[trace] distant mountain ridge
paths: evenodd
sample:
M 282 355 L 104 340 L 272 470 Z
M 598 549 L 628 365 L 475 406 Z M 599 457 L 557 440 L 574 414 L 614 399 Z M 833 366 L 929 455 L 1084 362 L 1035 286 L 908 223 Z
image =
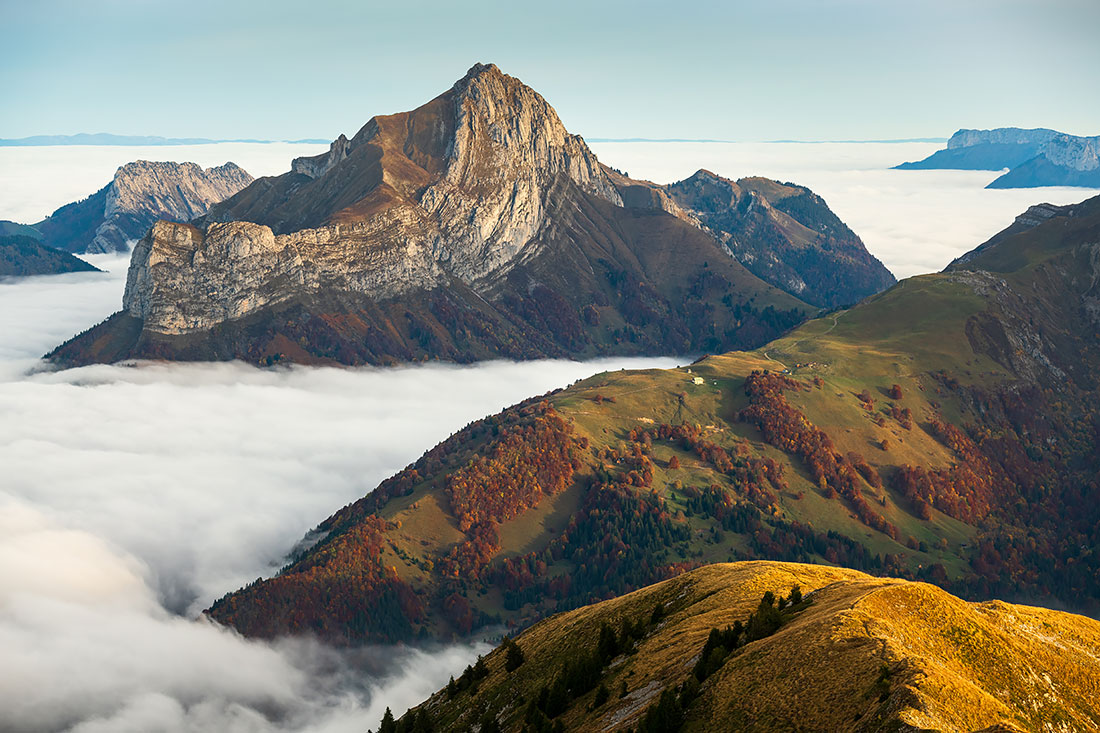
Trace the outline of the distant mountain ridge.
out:
M 18 234 L 0 234 L 0 277 L 16 277 L 59 274 L 73 272 L 99 272 L 97 268 L 85 261 L 65 252 L 44 245 L 34 237 Z
M 687 179 L 664 187 L 664 191 L 682 207 L 690 211 L 752 272 L 762 279 L 816 306 L 827 308 L 851 305 L 896 283 L 896 279 L 881 262 L 867 251 L 863 243 L 829 208 L 821 197 L 804 187 L 757 177 L 732 181 L 702 169 Z
M 1048 129 L 999 128 L 991 130 L 960 129 L 950 138 L 946 149 L 938 151 L 922 161 L 903 163 L 894 168 L 902 170 L 953 169 L 974 170 L 1000 170 L 1007 167 L 1009 171 L 989 184 L 986 188 L 1024 188 L 1050 186 L 1100 187 L 1100 136 L 1086 137 L 1069 135 Z
M 232 162 L 216 167 L 204 169 L 194 163 L 155 162 L 139 160 L 121 166 L 107 185 L 84 199 L 64 206 L 31 227 L 39 233 L 44 244 L 65 251 L 79 253 L 126 252 L 129 242 L 140 239 L 154 222 L 163 219 L 185 222 L 206 212 L 209 206 L 232 195 L 252 182 L 252 176 Z
M 71 135 L 38 135 L 21 138 L 7 139 L 0 138 L 0 147 L 62 146 L 69 145 L 114 146 L 170 146 L 227 143 L 270 143 L 275 142 L 327 144 L 329 140 L 317 139 L 306 139 L 282 141 L 254 139 L 169 138 L 158 136 L 118 135 L 107 133 L 79 133 Z
M 353 137 L 339 136 L 323 154 L 295 159 L 288 174 L 258 180 L 188 224 L 157 223 L 134 249 L 122 313 L 54 352 L 56 360 L 72 364 L 135 358 L 239 359 L 263 365 L 282 361 L 357 364 L 433 359 L 531 358 L 712 351 L 762 342 L 801 321 L 813 310 L 805 301 L 756 277 L 698 220 L 648 183 L 633 181 L 602 165 L 581 138 L 568 132 L 551 106 L 537 92 L 492 65 L 478 64 L 444 93 L 413 111 L 371 118 Z M 825 246 L 810 234 L 798 246 Z M 837 278 L 856 273 L 841 261 Z M 782 215 L 790 223 L 806 214 Z

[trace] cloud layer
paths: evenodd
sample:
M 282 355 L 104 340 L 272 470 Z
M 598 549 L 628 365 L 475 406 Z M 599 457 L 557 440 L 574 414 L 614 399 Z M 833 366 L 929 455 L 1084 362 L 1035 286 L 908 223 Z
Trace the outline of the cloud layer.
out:
M 762 176 L 807 186 L 824 198 L 832 210 L 862 239 L 870 252 L 876 256 L 899 278 L 941 270 L 954 258 L 974 248 L 1008 225 L 1031 205 L 1042 202 L 1061 204 L 1078 203 L 1100 191 L 1077 188 L 1059 188 L 987 190 L 983 187 L 1001 174 L 989 171 L 899 171 L 889 169 L 904 161 L 920 160 L 944 145 L 939 143 L 595 143 L 591 145 L 602 161 L 634 176 L 665 184 L 686 178 L 702 167 L 732 179 L 751 176 Z
M 5 730 L 30 731 L 72 730 L 87 733 L 163 731 L 343 731 L 360 733 L 378 721 L 386 705 L 403 710 L 442 686 L 450 675 L 489 647 L 475 643 L 428 650 L 401 649 L 337 651 L 305 638 L 272 644 L 250 642 L 211 623 L 177 617 L 164 610 L 144 581 L 148 567 L 92 533 L 60 527 L 32 506 L 9 498 L 0 502 L 0 649 L 0 694 Z
M 38 356 L 120 308 L 127 258 L 107 255 L 88 258 L 107 272 L 0 281 L 0 650 L 0 703 L 6 727 L 18 730 L 127 731 L 358 731 L 375 726 L 386 704 L 398 711 L 424 698 L 487 647 L 475 642 L 428 649 L 334 650 L 311 640 L 258 643 L 194 618 L 214 598 L 278 567 L 295 541 L 333 510 L 358 497 L 457 428 L 509 404 L 608 368 L 672 365 L 673 359 L 412 366 L 398 369 L 256 369 L 238 364 L 149 365 L 139 368 L 100 366 L 57 372 L 42 369 Z M 1032 202 L 1077 202 L 1091 193 L 1083 190 L 983 191 L 988 173 L 887 171 L 886 165 L 926 156 L 936 145 L 755 145 L 602 143 L 594 146 L 606 162 L 660 182 L 683 178 L 702 166 L 732 177 L 759 174 L 808 185 L 826 198 L 832 207 L 898 275 L 935 270 L 1003 227 Z M 0 217 L 28 221 L 102 186 L 120 163 L 140 156 L 215 163 L 231 158 L 257 175 L 284 171 L 291 156 L 314 152 L 316 147 L 212 145 L 190 149 L 74 148 L 0 149 Z
M 214 144 L 179 146 L 78 146 L 0 147 L 0 218 L 25 223 L 40 221 L 62 205 L 85 198 L 110 182 L 119 166 L 134 160 L 194 162 L 204 167 L 217 166 L 231 160 L 255 177 L 278 175 L 290 170 L 291 158 L 324 152 L 328 145 L 293 143 L 220 143 Z
M 562 362 L 490 363 L 473 366 L 426 365 L 395 369 L 296 368 L 265 371 L 239 364 L 99 366 L 56 372 L 42 369 L 37 356 L 118 308 L 125 275 L 124 258 L 104 256 L 94 260 L 109 273 L 28 278 L 0 283 L 0 466 L 0 666 L 0 704 L 7 726 L 18 730 L 131 731 L 363 731 L 377 724 L 385 705 L 400 711 L 436 690 L 487 646 L 470 642 L 432 649 L 333 650 L 313 641 L 255 643 L 193 618 L 215 598 L 277 568 L 296 541 L 332 511 L 357 498 L 464 424 L 516 402 L 605 369 L 671 365 L 672 359 L 621 359 L 592 363 Z

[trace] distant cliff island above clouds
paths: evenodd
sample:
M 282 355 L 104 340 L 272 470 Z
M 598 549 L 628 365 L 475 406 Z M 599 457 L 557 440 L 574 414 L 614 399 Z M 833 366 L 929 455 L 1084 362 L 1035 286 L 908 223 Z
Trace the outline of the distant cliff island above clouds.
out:
M 328 139 L 307 139 L 283 141 L 252 139 L 167 138 L 158 136 L 138 136 L 118 135 L 107 133 L 81 133 L 72 135 L 38 135 L 13 139 L 0 138 L 0 147 L 60 146 L 73 145 L 118 146 L 163 146 L 226 143 L 261 143 L 284 142 L 300 144 L 311 143 L 330 143 Z
M 965 170 L 1009 170 L 991 183 L 986 188 L 1026 188 L 1050 186 L 1100 187 L 1100 136 L 1086 137 L 1070 135 L 1049 129 L 998 128 L 991 130 L 958 130 L 948 141 L 947 147 L 920 161 L 903 163 L 895 167 L 902 170 L 952 169 Z

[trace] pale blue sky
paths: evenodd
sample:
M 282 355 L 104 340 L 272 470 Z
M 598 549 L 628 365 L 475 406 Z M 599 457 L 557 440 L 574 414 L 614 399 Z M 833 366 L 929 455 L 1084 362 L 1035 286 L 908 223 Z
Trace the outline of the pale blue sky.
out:
M 1047 126 L 1078 134 L 1099 134 L 1100 0 L 910 0 L 774 0 L 751 2 L 552 1 L 539 3 L 414 0 L 381 3 L 328 0 L 245 2 L 226 0 L 0 0 L 0 137 L 97 132 L 185 137 L 320 138 L 355 132 L 371 115 L 413 108 L 449 87 L 475 61 L 493 62 L 545 94 L 571 130 L 591 137 L 712 138 L 736 140 L 892 138 L 946 136 L 959 127 Z

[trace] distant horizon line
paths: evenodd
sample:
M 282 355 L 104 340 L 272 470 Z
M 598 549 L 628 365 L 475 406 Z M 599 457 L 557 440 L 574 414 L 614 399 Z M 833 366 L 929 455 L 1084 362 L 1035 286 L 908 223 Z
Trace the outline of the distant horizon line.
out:
M 246 138 L 180 138 L 146 135 L 118 135 L 110 133 L 78 133 L 70 135 L 35 135 L 19 138 L 0 138 L 0 147 L 35 147 L 80 145 L 95 146 L 177 146 L 234 143 L 269 144 L 277 143 L 294 144 L 331 144 L 331 139 L 307 138 L 288 140 L 281 140 Z M 593 143 L 701 143 L 734 144 L 756 143 L 767 144 L 830 144 L 885 143 L 943 143 L 948 141 L 948 137 L 924 137 L 877 139 L 815 140 L 787 139 L 765 140 L 737 140 L 706 138 L 586 137 L 586 141 Z
M 763 140 L 742 140 L 675 138 L 623 138 L 585 137 L 585 141 L 598 143 L 615 142 L 684 143 L 707 143 L 740 144 L 752 143 L 769 144 L 842 144 L 875 143 L 943 143 L 948 141 L 949 137 L 928 137 L 906 138 L 876 139 L 813 140 L 787 139 Z
M 330 144 L 331 140 L 326 139 L 308 138 L 289 140 L 256 139 L 248 138 L 219 139 L 205 138 L 174 138 L 145 135 L 118 135 L 110 133 L 79 133 L 71 135 L 36 135 L 19 138 L 0 138 L 0 147 L 34 147 L 79 145 L 96 146 L 173 146 L 236 143 L 268 144 L 277 143 L 302 144 Z

